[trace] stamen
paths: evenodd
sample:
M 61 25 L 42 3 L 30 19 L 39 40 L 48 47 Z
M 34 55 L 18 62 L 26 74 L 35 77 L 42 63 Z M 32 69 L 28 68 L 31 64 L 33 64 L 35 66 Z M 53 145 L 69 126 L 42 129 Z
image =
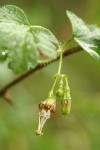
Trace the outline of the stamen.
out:
M 36 131 L 36 135 L 42 135 L 43 134 L 42 131 L 43 128 L 45 123 L 47 120 L 48 119 L 50 118 L 50 114 L 51 114 L 50 110 L 41 109 L 39 112 L 39 120 L 38 129 Z

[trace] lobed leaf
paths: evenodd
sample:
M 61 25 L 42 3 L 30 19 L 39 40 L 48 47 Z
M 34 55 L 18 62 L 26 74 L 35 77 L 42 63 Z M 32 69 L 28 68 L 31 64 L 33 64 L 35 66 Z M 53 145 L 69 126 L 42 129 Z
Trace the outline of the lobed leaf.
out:
M 15 73 L 19 73 L 25 71 L 26 71 L 31 68 L 34 68 L 40 59 L 40 53 L 43 53 L 44 56 L 46 56 L 46 58 L 53 58 L 57 57 L 57 51 L 59 48 L 59 44 L 56 38 L 48 29 L 38 26 L 30 26 L 26 16 L 23 11 L 19 8 L 15 6 L 11 5 L 7 5 L 0 8 L 0 61 L 5 61 L 7 58 L 9 61 L 9 68 L 13 70 Z M 43 62 L 45 58 L 42 58 L 42 62 Z
M 67 16 L 68 16 L 70 20 L 72 25 L 73 35 L 74 38 L 79 45 L 87 52 L 92 56 L 96 58 L 98 60 L 100 60 L 100 28 L 99 28 L 94 25 L 86 25 L 83 20 L 76 16 L 73 12 L 67 11 Z
M 29 25 L 29 22 L 23 10 L 13 5 L 6 5 L 0 8 L 0 23 L 3 23 L 1 22 L 6 23 L 11 23 L 20 24 Z
M 40 26 L 32 26 L 31 29 L 31 34 L 32 32 L 34 39 L 35 44 L 36 42 L 36 47 L 38 51 L 42 51 L 47 57 L 52 58 L 56 58 L 57 56 L 57 51 L 59 48 L 59 44 L 56 38 L 52 33 L 52 32 L 45 28 Z
M 1 51 L 2 49 L 0 58 L 2 61 L 2 58 L 6 52 L 7 57 L 10 63 L 9 62 L 9 66 L 15 73 L 19 73 L 28 70 L 30 68 L 34 68 L 34 67 L 37 63 L 38 58 L 38 54 L 36 50 L 35 43 L 33 42 L 33 38 L 32 34 L 28 32 L 29 28 L 22 25 L 22 26 L 10 23 L 1 23 L 0 26 L 0 49 Z M 6 60 L 6 57 L 5 58 Z

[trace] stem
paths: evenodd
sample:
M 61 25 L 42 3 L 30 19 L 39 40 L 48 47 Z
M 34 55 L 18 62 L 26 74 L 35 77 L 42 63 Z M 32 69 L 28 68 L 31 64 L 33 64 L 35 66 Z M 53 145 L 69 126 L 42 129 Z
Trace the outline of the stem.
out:
M 60 74 L 62 65 L 62 54 L 61 52 L 60 57 L 58 69 L 58 73 L 56 74 Z
M 68 87 L 68 81 L 66 75 L 65 74 L 64 79 L 65 77 L 66 87 Z
M 50 91 L 48 96 L 49 98 L 53 97 L 53 92 L 58 78 L 58 75 L 56 75 L 54 82 Z
M 64 51 L 73 40 L 73 36 L 72 36 L 66 41 L 65 42 L 62 46 L 62 50 Z
M 55 79 L 51 89 L 49 93 L 49 98 L 53 96 L 53 92 L 57 81 L 59 77 L 61 74 L 62 61 L 62 54 L 61 52 L 60 57 L 58 69 L 58 71 L 55 77 Z

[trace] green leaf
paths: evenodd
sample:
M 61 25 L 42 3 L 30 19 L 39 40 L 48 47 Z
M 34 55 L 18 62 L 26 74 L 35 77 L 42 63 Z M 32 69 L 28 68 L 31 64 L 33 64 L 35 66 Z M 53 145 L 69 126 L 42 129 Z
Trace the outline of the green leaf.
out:
M 0 62 L 2 62 L 6 60 L 7 58 L 8 50 L 0 50 Z
M 0 50 L 2 50 L 1 53 L 4 54 L 4 52 L 7 52 L 8 58 L 10 62 L 9 68 L 10 67 L 15 73 L 19 73 L 28 70 L 30 68 L 35 68 L 33 67 L 37 64 L 38 54 L 36 50 L 36 46 L 34 42 L 33 43 L 33 38 L 32 34 L 28 32 L 29 28 L 22 25 L 18 25 L 6 23 L 7 24 L 4 23 L 0 24 Z M 1 56 L 0 58 L 1 60 Z M 3 55 L 2 56 L 3 58 Z
M 16 73 L 20 73 L 26 71 L 31 68 L 34 68 L 39 61 L 42 60 L 42 62 L 45 62 L 45 58 L 44 56 L 41 60 L 40 53 L 41 53 L 48 59 L 56 58 L 58 54 L 57 49 L 58 51 L 60 47 L 58 42 L 56 38 L 48 29 L 38 26 L 30 26 L 26 17 L 23 11 L 17 7 L 15 6 L 7 5 L 5 6 L 0 8 L 0 61 L 4 61 L 7 59 L 9 62 L 8 67 L 11 69 Z
M 20 73 L 26 71 L 30 69 L 35 68 L 36 65 L 38 60 L 38 53 L 37 53 L 35 44 L 33 42 L 33 37 L 28 31 L 27 34 L 26 32 L 24 36 L 23 34 L 21 38 L 20 36 L 21 40 L 22 41 L 24 42 L 20 43 L 19 44 L 14 51 L 12 50 L 9 54 L 9 68 L 13 70 L 16 73 Z
M 0 8 L 0 23 L 11 23 L 20 24 L 29 25 L 28 19 L 27 18 L 24 12 L 24 11 L 17 7 L 12 5 L 6 5 Z
M 59 44 L 56 38 L 52 33 L 52 32 L 45 28 L 40 26 L 32 26 L 31 29 L 31 34 L 32 32 L 34 39 L 35 44 L 36 42 L 36 46 L 37 50 L 43 52 L 47 57 L 52 58 L 56 58 L 58 53 L 57 54 L 57 50 L 59 50 Z
M 67 11 L 67 15 L 69 18 L 71 22 L 73 31 L 73 36 L 76 41 L 76 43 L 77 41 L 79 45 L 92 56 L 99 60 L 100 58 L 100 28 L 99 28 L 94 25 L 86 25 L 83 20 L 76 16 L 73 12 Z

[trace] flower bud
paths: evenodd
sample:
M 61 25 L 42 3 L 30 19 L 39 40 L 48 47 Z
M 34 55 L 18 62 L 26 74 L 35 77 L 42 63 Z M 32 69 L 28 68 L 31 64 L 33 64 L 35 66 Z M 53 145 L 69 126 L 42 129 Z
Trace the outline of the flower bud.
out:
M 67 87 L 65 87 L 64 92 L 64 99 L 71 99 L 70 90 L 69 86 Z
M 61 99 L 65 96 L 64 95 L 63 89 L 58 89 L 56 92 L 56 98 Z
M 58 99 L 62 99 L 64 95 L 63 84 L 63 80 L 62 77 L 59 83 L 59 86 L 56 92 L 56 98 Z
M 70 113 L 71 105 L 71 101 L 70 88 L 69 87 L 65 87 L 64 92 L 64 97 L 61 102 L 61 110 L 62 114 L 65 114 L 63 115 L 68 114 Z
M 69 114 L 70 113 L 71 105 L 71 98 L 70 100 L 66 99 L 65 99 L 61 101 L 61 111 L 63 115 Z

